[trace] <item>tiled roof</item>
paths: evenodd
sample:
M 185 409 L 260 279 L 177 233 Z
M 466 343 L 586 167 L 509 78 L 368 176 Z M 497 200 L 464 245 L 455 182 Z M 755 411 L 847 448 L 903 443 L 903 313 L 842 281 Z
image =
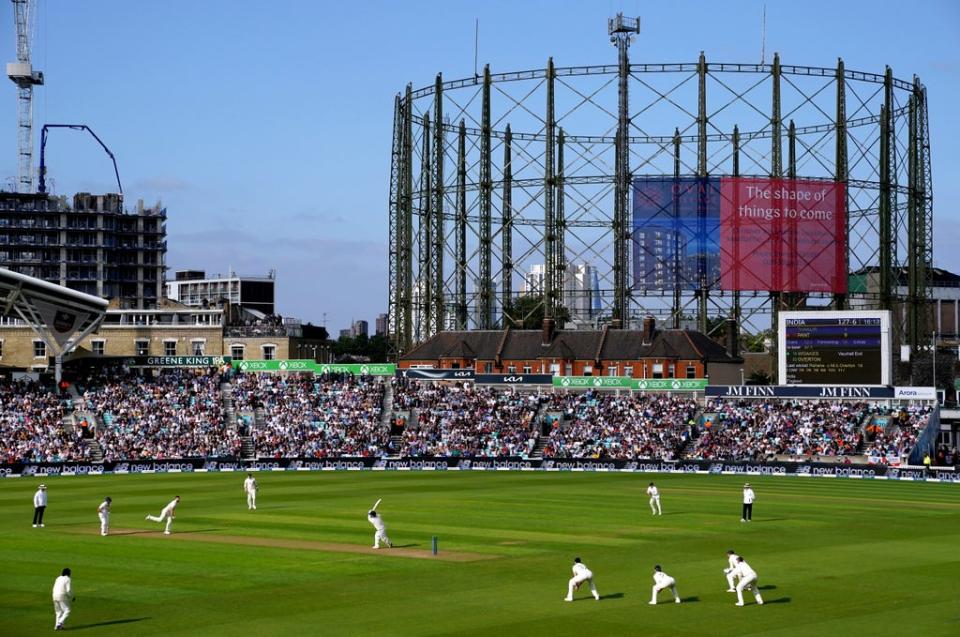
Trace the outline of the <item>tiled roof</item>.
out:
M 711 362 L 730 362 L 739 361 L 728 356 L 724 346 L 695 330 L 655 330 L 652 342 L 644 345 L 641 331 L 635 330 L 609 330 L 601 354 L 601 360 L 634 360 L 653 357 L 669 359 L 704 360 Z M 593 360 L 602 339 L 602 332 L 594 330 L 557 331 L 551 344 L 543 345 L 541 330 L 510 330 L 501 353 L 502 360 L 533 360 L 540 359 Z M 458 358 L 477 360 L 494 360 L 504 331 L 444 331 L 418 346 L 401 358 L 406 361 Z

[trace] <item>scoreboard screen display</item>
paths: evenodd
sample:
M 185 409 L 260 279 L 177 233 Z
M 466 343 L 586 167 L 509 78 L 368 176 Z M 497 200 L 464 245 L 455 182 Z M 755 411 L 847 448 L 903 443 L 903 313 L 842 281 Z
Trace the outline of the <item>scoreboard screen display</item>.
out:
M 785 312 L 780 315 L 779 342 L 780 384 L 829 385 L 889 385 L 890 346 L 889 341 L 889 312 L 842 311 L 820 312 Z

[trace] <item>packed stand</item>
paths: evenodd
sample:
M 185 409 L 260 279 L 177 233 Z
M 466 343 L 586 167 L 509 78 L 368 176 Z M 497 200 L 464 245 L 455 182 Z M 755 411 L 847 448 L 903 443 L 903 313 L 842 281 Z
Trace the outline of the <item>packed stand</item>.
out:
M 873 408 L 865 403 L 817 401 L 712 401 L 706 406 L 705 413 L 711 414 L 698 438 L 690 445 L 685 456 L 689 458 L 710 460 L 714 459 L 762 461 L 777 455 L 789 455 L 807 458 L 817 456 L 835 457 L 859 454 L 863 437 L 862 426 Z
M 65 430 L 62 423 L 65 413 L 63 400 L 52 390 L 30 380 L 0 380 L 0 463 L 25 462 L 53 462 L 85 460 L 90 457 L 90 446 L 81 438 L 79 430 L 69 432 Z
M 551 397 L 550 408 L 563 411 L 563 418 L 553 428 L 543 452 L 543 457 L 620 459 L 649 458 L 674 459 L 690 435 L 697 418 L 698 407 L 695 401 L 676 397 L 652 395 L 618 395 L 589 391 L 581 394 L 567 394 Z
M 237 413 L 263 410 L 263 427 L 252 427 L 252 434 L 257 455 L 261 457 L 304 457 L 317 458 L 343 456 L 366 457 L 381 457 L 387 455 L 390 431 L 380 423 L 384 391 L 383 383 L 372 377 L 359 377 L 349 374 L 302 375 L 294 374 L 239 374 L 232 379 L 234 408 Z
M 925 405 L 911 405 L 901 409 L 891 410 L 878 410 L 867 429 L 868 443 L 864 452 L 869 462 L 883 464 L 897 464 L 913 450 L 918 438 L 928 424 L 932 407 Z
M 430 456 L 488 457 L 529 456 L 536 443 L 537 437 L 534 420 L 540 405 L 540 396 L 477 386 L 471 383 L 420 383 L 416 381 L 397 382 L 394 394 L 394 410 L 408 411 L 418 419 L 405 424 L 401 438 L 400 455 L 405 457 Z
M 77 381 L 82 394 L 76 408 L 95 413 L 100 424 L 97 428 L 97 438 L 102 449 L 104 460 L 168 459 L 198 457 L 224 457 L 237 455 L 240 448 L 240 438 L 235 430 L 226 426 L 221 399 L 221 372 L 214 370 L 188 369 L 163 370 L 155 377 L 143 376 L 128 368 L 104 368 Z

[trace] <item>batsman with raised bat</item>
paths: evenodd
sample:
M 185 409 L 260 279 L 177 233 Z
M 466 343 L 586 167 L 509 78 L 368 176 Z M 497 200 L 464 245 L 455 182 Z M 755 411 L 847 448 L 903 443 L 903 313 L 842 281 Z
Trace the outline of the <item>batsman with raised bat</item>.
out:
M 383 520 L 376 510 L 383 499 L 378 499 L 369 512 L 368 510 L 368 521 L 376 528 L 373 548 L 379 550 L 381 543 L 385 544 L 388 548 L 392 548 L 392 543 L 386 533 L 385 525 Z

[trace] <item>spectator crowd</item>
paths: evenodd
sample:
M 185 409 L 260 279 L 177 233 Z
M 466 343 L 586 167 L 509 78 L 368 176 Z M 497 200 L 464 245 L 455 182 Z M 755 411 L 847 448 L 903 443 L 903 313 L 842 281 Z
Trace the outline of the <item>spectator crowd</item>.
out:
M 307 374 L 240 374 L 232 377 L 234 410 L 238 413 L 262 411 L 263 426 L 253 427 L 252 434 L 257 455 L 264 457 L 301 457 L 320 458 L 332 456 L 380 457 L 388 454 L 389 431 L 381 422 L 384 388 L 383 383 L 372 377 L 356 377 L 350 374 L 328 374 L 316 376 Z
M 240 439 L 236 430 L 226 426 L 221 397 L 221 372 L 214 370 L 190 369 L 164 369 L 152 378 L 124 368 L 107 368 L 88 375 L 77 383 L 82 392 L 76 408 L 95 414 L 100 425 L 97 429 L 97 439 L 102 449 L 104 460 L 165 459 L 199 457 L 222 457 L 236 455 L 240 449 Z
M 512 456 L 528 457 L 536 444 L 535 419 L 541 400 L 539 395 L 477 386 L 471 383 L 442 384 L 408 381 L 395 384 L 394 410 L 410 411 L 411 418 L 404 427 L 399 452 L 400 456 L 442 456 L 487 457 Z
M 81 437 L 79 431 L 69 432 L 62 426 L 65 413 L 64 402 L 56 393 L 30 380 L 0 380 L 0 462 L 11 463 L 19 460 L 33 462 L 56 462 L 84 460 L 90 457 L 90 447 Z
M 387 456 L 524 457 L 615 459 L 788 460 L 864 459 L 871 463 L 899 464 L 909 455 L 930 420 L 931 407 L 922 403 L 902 406 L 838 401 L 720 400 L 701 405 L 691 399 L 662 394 L 518 391 L 514 388 L 479 387 L 472 383 L 436 383 L 335 374 L 318 375 L 234 373 L 228 370 L 176 369 L 149 371 L 107 366 L 76 377 L 73 398 L 29 380 L 0 380 L 0 462 L 54 462 L 88 460 L 101 455 L 105 461 L 240 456 L 243 436 L 249 435 L 255 455 L 265 458 L 383 457 Z M 934 451 L 933 464 L 953 464 L 959 460 L 955 449 L 943 448 Z M 76 423 L 90 419 L 92 441 L 81 435 L 81 425 L 70 426 L 70 413 Z M 386 419 L 383 412 L 388 391 L 394 418 Z

